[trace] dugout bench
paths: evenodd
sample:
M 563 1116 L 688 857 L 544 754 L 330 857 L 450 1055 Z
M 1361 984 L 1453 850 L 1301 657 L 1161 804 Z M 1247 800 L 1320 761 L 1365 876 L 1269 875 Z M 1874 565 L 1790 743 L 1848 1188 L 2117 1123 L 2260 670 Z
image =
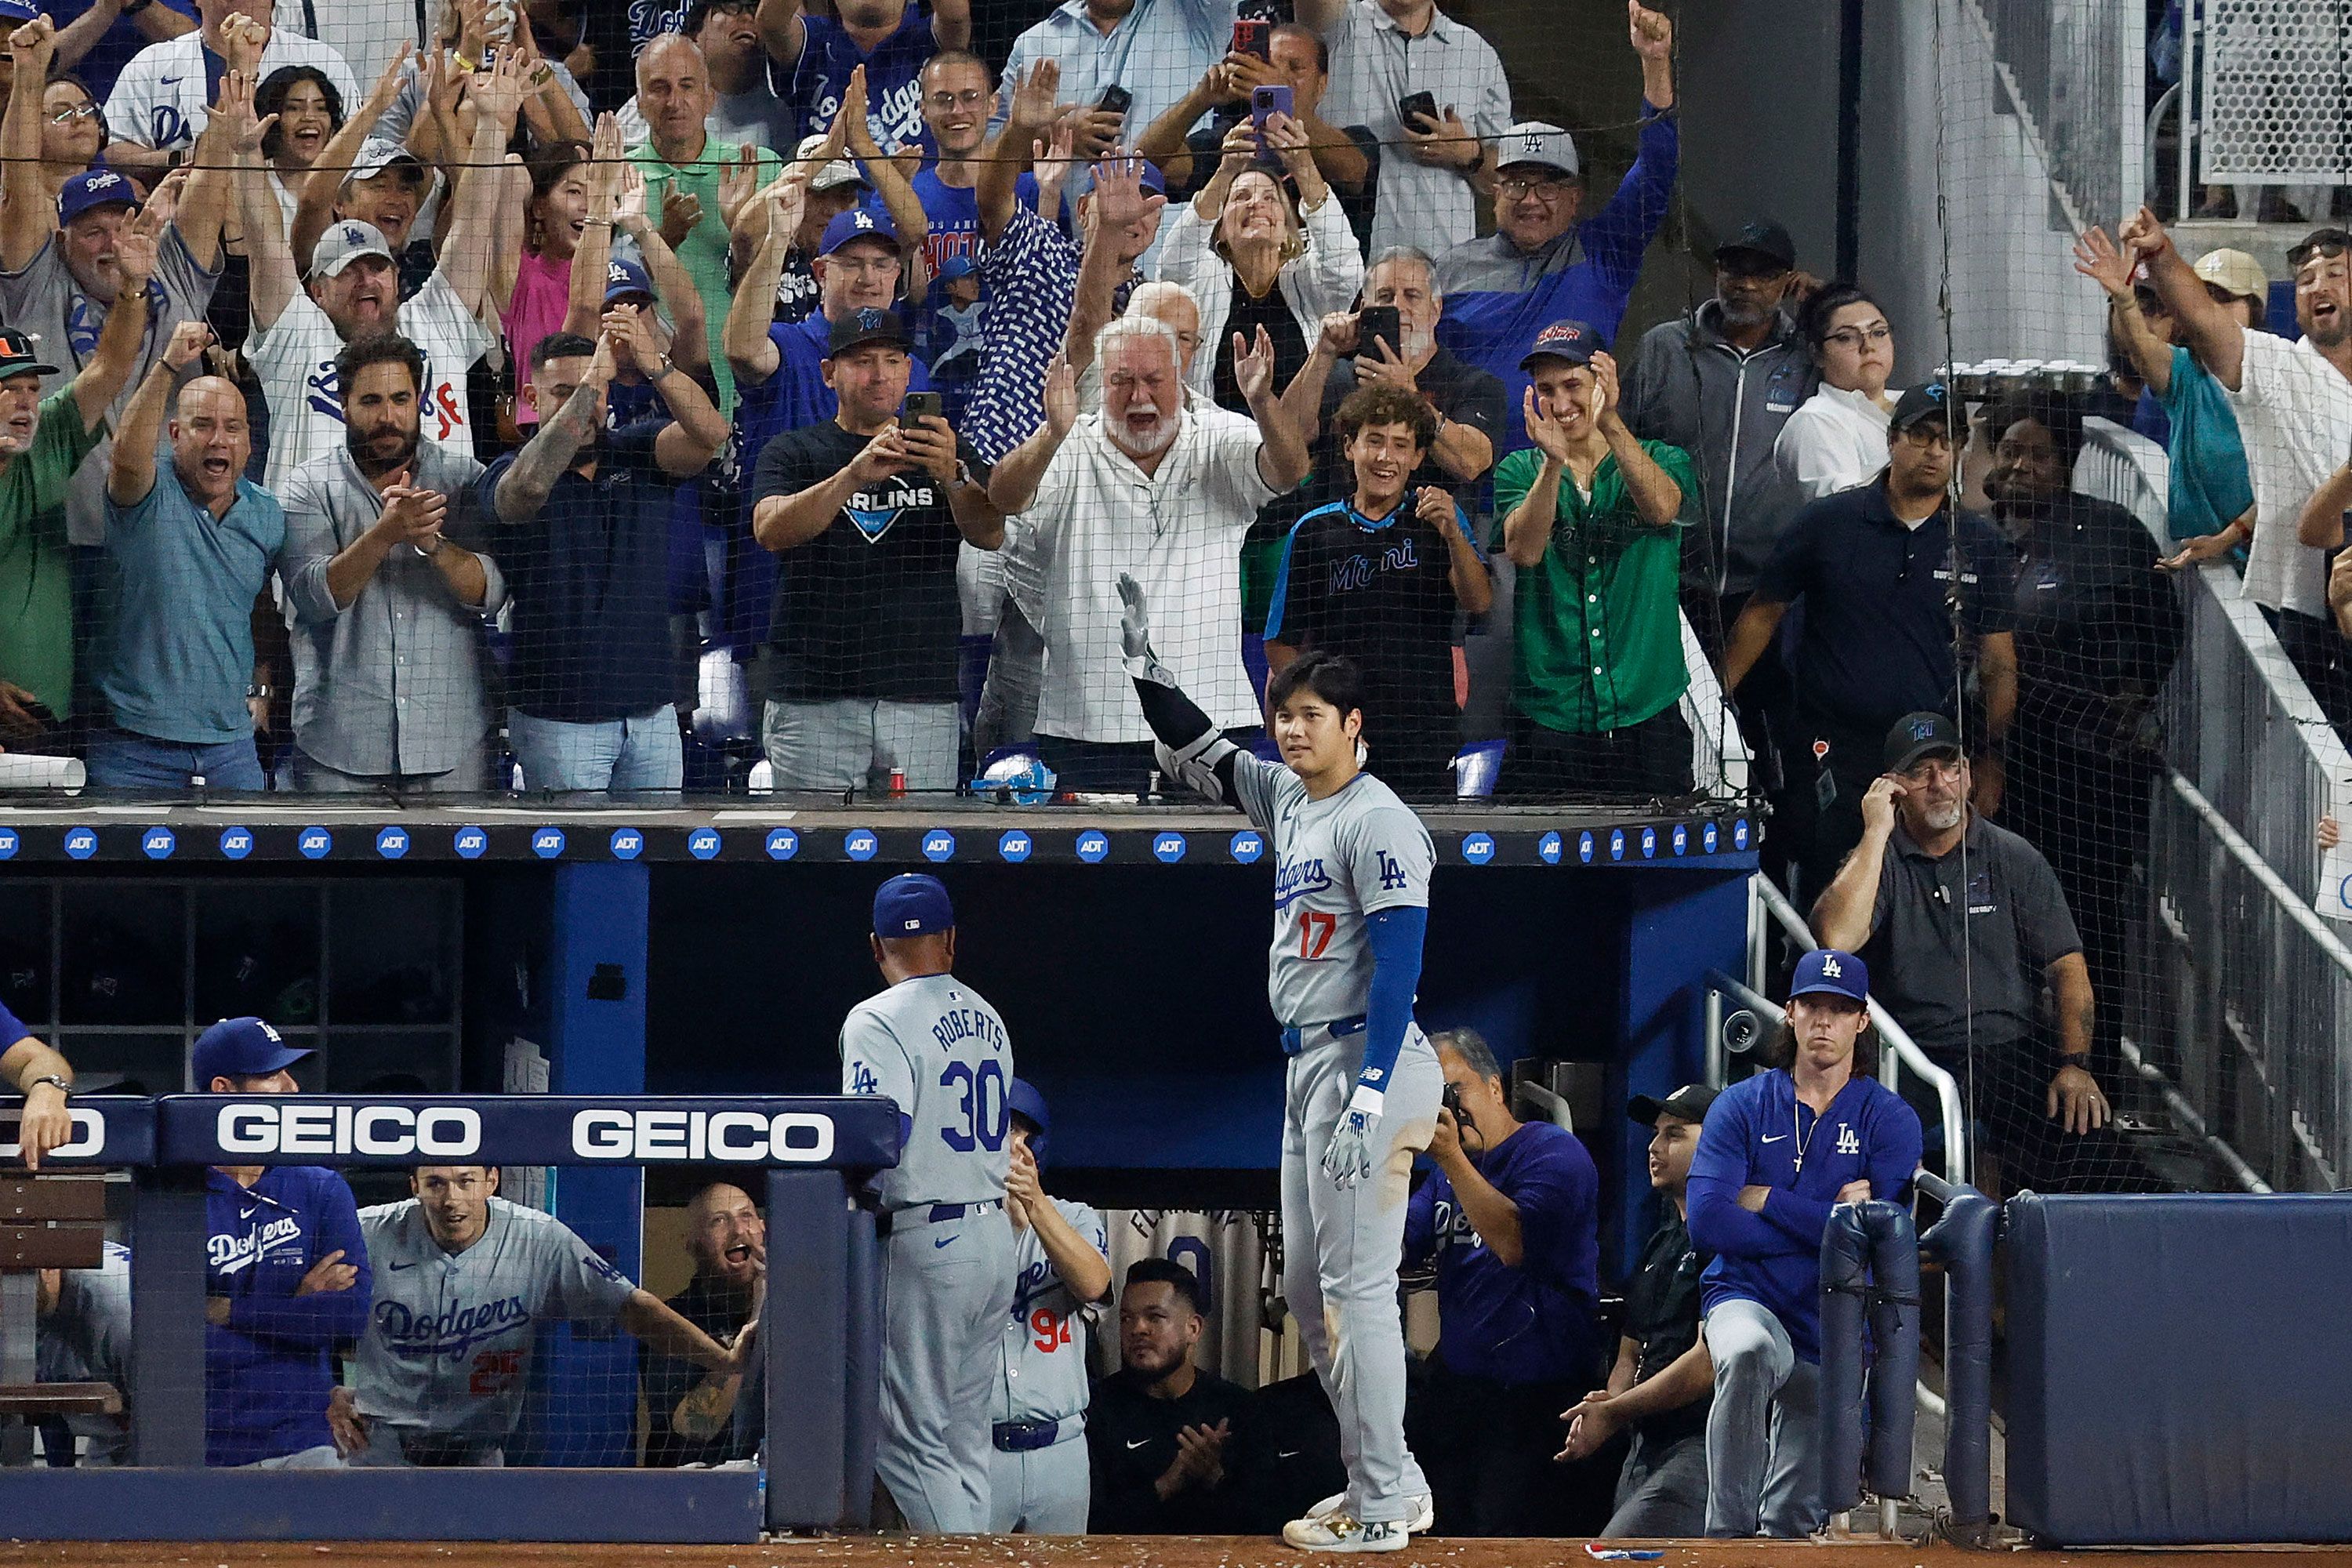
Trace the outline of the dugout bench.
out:
M 880 1368 L 880 1268 L 874 1218 L 853 1196 L 859 1178 L 898 1162 L 901 1138 L 895 1105 L 884 1100 L 760 1097 L 437 1097 L 173 1095 L 154 1099 L 97 1096 L 74 1102 L 75 1140 L 49 1156 L 57 1171 L 130 1171 L 133 1341 L 128 1378 L 133 1465 L 123 1468 L 0 1468 L 0 1512 L 18 1537 L 68 1540 L 405 1540 L 745 1543 L 767 1530 L 866 1525 L 872 1499 Z M 760 1327 L 770 1461 L 764 1469 L 530 1468 L 272 1470 L 205 1468 L 205 1167 L 226 1163 L 404 1168 L 435 1161 L 627 1173 L 667 1163 L 759 1173 L 769 1236 L 769 1289 Z M 14 1115 L 0 1109 L 0 1158 L 14 1158 Z

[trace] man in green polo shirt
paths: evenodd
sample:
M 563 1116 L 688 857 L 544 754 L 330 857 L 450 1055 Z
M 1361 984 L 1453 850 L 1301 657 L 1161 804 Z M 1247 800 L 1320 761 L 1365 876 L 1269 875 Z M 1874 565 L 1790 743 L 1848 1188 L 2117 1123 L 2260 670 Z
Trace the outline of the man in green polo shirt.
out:
M 659 216 L 662 233 L 694 281 L 703 301 L 720 412 L 731 418 L 736 400 L 733 374 L 723 352 L 722 336 L 731 298 L 729 273 L 730 230 L 721 212 L 720 183 L 739 163 L 744 148 L 709 136 L 705 121 L 714 102 L 709 75 L 699 47 L 682 35 L 664 34 L 647 45 L 635 65 L 638 106 L 648 126 L 649 142 L 630 151 L 645 176 L 646 211 Z M 759 149 L 755 189 L 764 189 L 782 170 L 773 150 Z
M 139 359 L 152 301 L 148 285 L 157 264 L 159 225 L 133 221 L 122 226 L 114 243 L 114 260 L 121 271 L 116 301 L 79 373 L 45 401 L 39 395 L 42 377 L 58 374 L 26 331 L 0 326 L 0 749 L 49 751 L 64 744 L 56 726 L 71 716 L 74 682 L 74 637 L 70 552 L 64 507 L 68 482 L 79 465 L 106 436 L 105 415 Z
M 1521 364 L 1533 379 L 1522 413 L 1534 447 L 1511 453 L 1495 469 L 1505 552 L 1517 571 L 1515 602 L 1515 740 L 1503 781 L 1516 794 L 1606 793 L 1661 797 L 1692 790 L 1692 736 L 1678 710 L 1688 682 L 1678 616 L 1677 580 L 1682 511 L 1697 489 L 1690 459 L 1679 447 L 1635 438 L 1621 416 L 1618 369 L 1591 327 L 1564 320 L 1543 328 Z

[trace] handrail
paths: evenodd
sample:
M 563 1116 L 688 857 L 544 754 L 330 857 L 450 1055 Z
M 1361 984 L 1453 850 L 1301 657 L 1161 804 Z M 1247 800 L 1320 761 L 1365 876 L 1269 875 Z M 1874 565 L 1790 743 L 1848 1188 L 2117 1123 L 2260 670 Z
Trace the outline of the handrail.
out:
M 1949 1072 L 1928 1058 L 1874 996 L 1867 1003 L 1870 1018 L 1878 1029 L 1886 1047 L 1881 1058 L 1881 1078 L 1891 1089 L 1899 1083 L 1899 1071 L 1906 1069 L 1917 1074 L 1937 1091 L 1945 1137 L 1945 1169 L 1952 1180 L 1966 1181 L 1969 1163 L 1966 1132 L 1966 1108 L 1957 1082 Z M 1811 949 L 1821 945 L 1809 926 L 1769 879 L 1759 873 L 1750 878 L 1764 907 L 1789 935 Z M 1772 1016 L 1777 1020 L 1780 1010 L 1774 1006 Z
M 2203 819 L 2221 843 L 2315 944 L 2336 967 L 2352 978 L 2352 952 L 2317 912 L 2303 900 L 2200 791 L 2176 769 L 2167 769 L 2173 791 Z

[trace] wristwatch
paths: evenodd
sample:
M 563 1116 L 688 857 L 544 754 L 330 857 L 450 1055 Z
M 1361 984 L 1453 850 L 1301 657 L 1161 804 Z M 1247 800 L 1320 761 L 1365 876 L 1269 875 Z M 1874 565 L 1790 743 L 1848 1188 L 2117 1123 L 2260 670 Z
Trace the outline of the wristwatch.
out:
M 73 1085 L 64 1078 L 52 1074 L 38 1077 L 24 1087 L 28 1094 L 31 1088 L 45 1085 L 55 1087 L 62 1095 L 70 1096 L 73 1091 Z M 140 0 L 143 5 L 147 0 Z
M 677 370 L 673 358 L 669 353 L 665 353 L 659 359 L 654 374 L 649 378 L 649 382 L 657 383 Z

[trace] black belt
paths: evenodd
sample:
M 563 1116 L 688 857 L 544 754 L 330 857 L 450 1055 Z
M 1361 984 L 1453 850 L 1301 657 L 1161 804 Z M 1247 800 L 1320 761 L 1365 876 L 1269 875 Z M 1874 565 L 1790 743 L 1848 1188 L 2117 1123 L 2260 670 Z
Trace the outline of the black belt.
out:
M 1084 1429 L 1083 1415 L 1046 1421 L 1035 1419 L 998 1422 L 993 1424 L 992 1434 L 993 1447 L 999 1451 L 1013 1452 L 1034 1451 L 1051 1447 L 1068 1436 L 1077 1436 Z

